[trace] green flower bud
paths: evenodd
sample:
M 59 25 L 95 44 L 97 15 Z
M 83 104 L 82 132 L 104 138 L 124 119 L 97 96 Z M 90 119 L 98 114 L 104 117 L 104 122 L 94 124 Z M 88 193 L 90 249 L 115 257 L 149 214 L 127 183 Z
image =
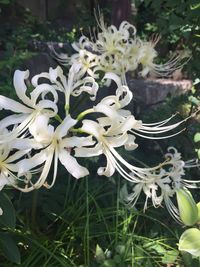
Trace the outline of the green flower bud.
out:
M 178 206 L 180 217 L 182 221 L 185 225 L 190 226 L 194 225 L 198 220 L 198 209 L 196 204 L 191 194 L 188 190 L 184 189 L 179 189 L 175 191 L 177 192 L 176 193 Z
M 198 213 L 198 218 L 197 222 L 200 223 L 200 202 L 197 203 Z

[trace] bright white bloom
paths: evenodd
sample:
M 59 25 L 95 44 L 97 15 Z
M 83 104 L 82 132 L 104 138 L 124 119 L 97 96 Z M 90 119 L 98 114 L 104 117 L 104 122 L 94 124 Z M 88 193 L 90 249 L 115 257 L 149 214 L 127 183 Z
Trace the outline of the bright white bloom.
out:
M 181 132 L 182 130 L 173 134 L 167 135 L 162 135 L 167 132 L 171 131 L 179 126 L 185 122 L 188 118 L 179 122 L 169 125 L 168 124 L 175 115 L 174 115 L 167 119 L 159 122 L 153 123 L 144 123 L 140 120 L 135 119 L 129 110 L 125 110 L 124 107 L 131 103 L 133 95 L 129 88 L 121 83 L 121 79 L 116 74 L 112 73 L 105 73 L 104 79 L 112 80 L 116 83 L 117 87 L 116 91 L 116 95 L 112 95 L 104 98 L 94 107 L 94 111 L 102 113 L 106 115 L 106 117 L 100 118 L 99 117 L 98 121 L 104 123 L 103 127 L 107 126 L 107 127 L 112 125 L 112 128 L 116 126 L 113 125 L 119 125 L 116 127 L 121 127 L 120 123 L 125 122 L 130 115 L 134 121 L 131 128 L 129 129 L 129 133 L 135 135 L 133 136 L 138 136 L 149 139 L 162 139 L 171 137 Z
M 26 131 L 31 124 L 39 114 L 45 114 L 50 117 L 54 117 L 57 113 L 58 109 L 56 104 L 58 100 L 58 97 L 54 87 L 48 84 L 43 84 L 39 85 L 30 93 L 30 97 L 26 96 L 27 87 L 25 81 L 29 76 L 29 71 L 22 71 L 16 70 L 14 76 L 14 86 L 18 97 L 23 103 L 23 104 L 11 99 L 4 96 L 0 95 L 0 109 L 10 110 L 19 114 L 17 115 L 11 115 L 3 119 L 0 123 L 0 128 L 7 127 L 12 126 L 10 125 L 15 125 L 14 129 L 10 132 L 0 135 L 0 143 L 3 143 L 11 141 Z M 48 94 L 52 95 L 53 100 L 45 99 Z
M 98 77 L 98 71 L 108 72 L 112 72 L 120 76 L 123 84 L 127 84 L 126 77 L 126 73 L 129 71 L 137 71 L 141 65 L 142 69 L 139 73 L 145 78 L 149 73 L 153 73 L 159 76 L 166 76 L 171 74 L 176 70 L 183 66 L 182 61 L 184 58 L 188 58 L 188 55 L 182 53 L 182 54 L 173 57 L 167 62 L 163 64 L 156 64 L 155 61 L 157 54 L 155 47 L 160 38 L 157 36 L 149 41 L 144 41 L 136 36 L 136 28 L 127 21 L 123 21 L 120 25 L 118 30 L 114 25 L 106 26 L 104 22 L 103 15 L 99 15 L 99 19 L 95 13 L 98 26 L 97 33 L 94 31 L 90 40 L 82 35 L 78 42 L 73 43 L 72 46 L 77 53 L 76 53 L 70 57 L 63 55 L 59 55 L 54 51 L 56 57 L 63 65 L 81 64 L 82 68 L 82 73 L 87 73 L 95 78 Z
M 0 210 L 0 216 L 3 215 L 3 211 L 1 207 Z
M 95 81 L 94 78 L 88 76 L 83 78 L 82 67 L 80 64 L 73 64 L 70 69 L 68 75 L 68 79 L 64 76 L 63 71 L 59 66 L 56 69 L 50 68 L 49 73 L 45 72 L 35 76 L 32 80 L 32 83 L 36 86 L 38 86 L 39 79 L 42 78 L 46 78 L 50 80 L 54 85 L 55 83 L 55 89 L 64 93 L 65 97 L 65 108 L 68 113 L 70 106 L 70 96 L 78 96 L 83 92 L 87 92 L 90 96 L 90 100 L 95 100 L 98 89 L 98 85 Z
M 173 57 L 167 62 L 163 64 L 156 64 L 155 62 L 155 58 L 156 58 L 158 54 L 156 50 L 155 51 L 155 47 L 158 42 L 160 38 L 157 35 L 155 38 L 148 42 L 144 42 L 140 41 L 140 47 L 138 51 L 137 58 L 138 56 L 137 62 L 142 65 L 143 68 L 141 72 L 140 71 L 141 76 L 146 77 L 148 73 L 152 73 L 158 76 L 168 76 L 174 72 L 176 70 L 181 68 L 186 62 L 185 63 L 181 63 L 182 59 L 183 59 L 189 56 L 188 55 L 184 54 L 177 56 L 177 55 Z
M 28 192 L 34 189 L 38 189 L 42 186 L 46 186 L 48 188 L 52 187 L 55 182 L 57 174 L 58 164 L 58 159 L 71 175 L 78 179 L 78 178 L 83 177 L 89 174 L 88 170 L 84 167 L 78 164 L 76 160 L 71 154 L 71 149 L 74 147 L 78 147 L 86 145 L 93 145 L 94 143 L 90 137 L 80 137 L 72 136 L 68 135 L 70 129 L 78 122 L 72 118 L 69 114 L 58 127 L 54 130 L 53 126 L 49 124 L 49 118 L 44 115 L 40 115 L 30 127 L 30 131 L 33 136 L 35 141 L 43 145 L 44 149 L 37 153 L 33 156 L 29 158 L 23 160 L 18 163 L 18 175 L 20 176 L 29 173 L 34 172 L 35 168 L 41 166 L 41 173 L 39 177 L 34 183 L 34 179 L 31 180 L 32 176 L 29 175 L 30 179 L 25 181 L 26 184 L 24 188 L 19 188 L 21 191 Z M 46 181 L 49 173 L 52 162 L 54 166 L 54 171 L 52 181 L 50 185 Z
M 71 56 L 69 65 L 71 65 L 75 64 L 80 66 L 80 70 L 79 75 L 82 77 L 86 74 L 96 79 L 100 76 L 96 73 L 99 69 L 100 70 L 99 64 L 99 60 L 100 56 L 90 52 L 86 50 L 80 50 L 79 53 L 75 53 L 75 54 Z
M 147 197 L 144 204 L 144 211 L 147 207 L 148 201 L 150 199 L 154 207 L 159 207 L 164 202 L 168 210 L 173 217 L 178 221 L 180 221 L 178 209 L 176 207 L 173 203 L 171 199 L 175 194 L 177 190 L 184 187 L 195 188 L 200 181 L 185 180 L 183 177 L 185 173 L 185 162 L 181 159 L 181 155 L 174 147 L 170 147 L 167 154 L 165 154 L 166 162 L 162 163 L 161 168 L 152 172 L 152 171 L 148 173 L 146 179 L 141 180 L 138 184 L 130 185 L 132 188 L 132 193 L 128 194 L 127 185 L 126 183 L 123 188 L 121 193 L 123 197 L 128 204 L 129 205 L 134 206 L 138 200 L 138 199 L 142 193 Z M 136 175 L 132 172 L 133 177 Z
M 6 144 L 4 144 L 0 146 L 0 190 L 2 190 L 5 185 L 11 185 L 15 187 L 17 182 L 18 178 L 16 175 L 16 174 L 18 171 L 18 167 L 16 163 L 19 160 L 27 154 L 30 150 L 30 149 L 25 150 L 21 150 L 13 153 L 12 151 L 13 149 Z

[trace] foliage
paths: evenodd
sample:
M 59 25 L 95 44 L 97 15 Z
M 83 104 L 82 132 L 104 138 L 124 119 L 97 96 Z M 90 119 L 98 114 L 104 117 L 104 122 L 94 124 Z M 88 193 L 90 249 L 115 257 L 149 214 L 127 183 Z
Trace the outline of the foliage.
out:
M 200 56 L 199 44 L 200 44 L 199 34 L 200 30 L 199 26 L 200 24 L 199 10 L 200 6 L 198 0 L 187 1 L 181 0 L 174 1 L 170 1 L 160 0 L 162 1 L 144 0 L 145 1 L 136 0 L 135 2 L 138 9 L 138 15 L 136 19 L 138 27 L 138 30 L 149 36 L 150 34 L 157 33 L 161 34 L 160 48 L 163 52 L 162 55 L 169 54 L 169 50 L 173 50 L 177 49 L 177 51 L 183 48 L 191 50 L 191 58 L 186 67 L 189 76 L 195 78 L 199 78 L 200 69 L 198 60 Z

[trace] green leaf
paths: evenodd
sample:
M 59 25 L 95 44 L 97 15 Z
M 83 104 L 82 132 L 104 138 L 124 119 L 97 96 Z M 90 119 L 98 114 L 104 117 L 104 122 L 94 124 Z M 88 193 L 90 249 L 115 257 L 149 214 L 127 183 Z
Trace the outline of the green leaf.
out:
M 117 245 L 115 249 L 118 254 L 123 255 L 125 253 L 126 249 L 127 248 L 123 245 Z
M 198 106 L 200 102 L 196 97 L 192 96 L 191 96 L 188 98 L 191 103 Z
M 6 258 L 10 261 L 14 263 L 20 264 L 21 260 L 20 253 L 15 241 L 13 240 L 12 236 L 8 233 L 0 233 L 0 246 Z
M 178 256 L 179 252 L 175 250 L 170 250 L 169 252 L 168 250 L 162 258 L 162 263 L 167 264 L 171 264 L 175 262 Z
M 7 195 L 1 192 L 0 193 L 0 207 L 2 208 L 3 212 L 3 213 L 0 217 L 0 224 L 2 224 L 4 226 L 14 229 L 16 224 L 16 217 L 15 210 L 10 200 Z
M 200 257 L 200 232 L 198 229 L 194 228 L 191 228 L 187 230 L 181 235 L 179 242 L 179 250 L 188 252 L 194 256 Z
M 196 4 L 195 6 L 195 4 L 190 6 L 191 11 L 192 10 L 200 8 L 200 3 Z
M 107 260 L 103 263 L 102 267 L 116 267 L 116 264 L 114 260 L 110 259 L 108 260 Z
M 196 133 L 194 136 L 194 142 L 196 143 L 200 141 L 200 133 Z

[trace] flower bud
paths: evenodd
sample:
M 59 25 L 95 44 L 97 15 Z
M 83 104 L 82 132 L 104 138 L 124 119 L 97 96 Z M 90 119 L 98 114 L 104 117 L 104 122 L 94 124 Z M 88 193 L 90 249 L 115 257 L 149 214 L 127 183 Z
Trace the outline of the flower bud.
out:
M 188 190 L 181 188 L 183 189 L 180 189 L 176 190 L 176 193 L 178 206 L 180 217 L 183 223 L 188 226 L 194 225 L 198 220 L 198 209 L 196 204 L 191 194 Z
M 198 213 L 198 218 L 197 222 L 199 225 L 200 221 L 200 202 L 197 203 Z

